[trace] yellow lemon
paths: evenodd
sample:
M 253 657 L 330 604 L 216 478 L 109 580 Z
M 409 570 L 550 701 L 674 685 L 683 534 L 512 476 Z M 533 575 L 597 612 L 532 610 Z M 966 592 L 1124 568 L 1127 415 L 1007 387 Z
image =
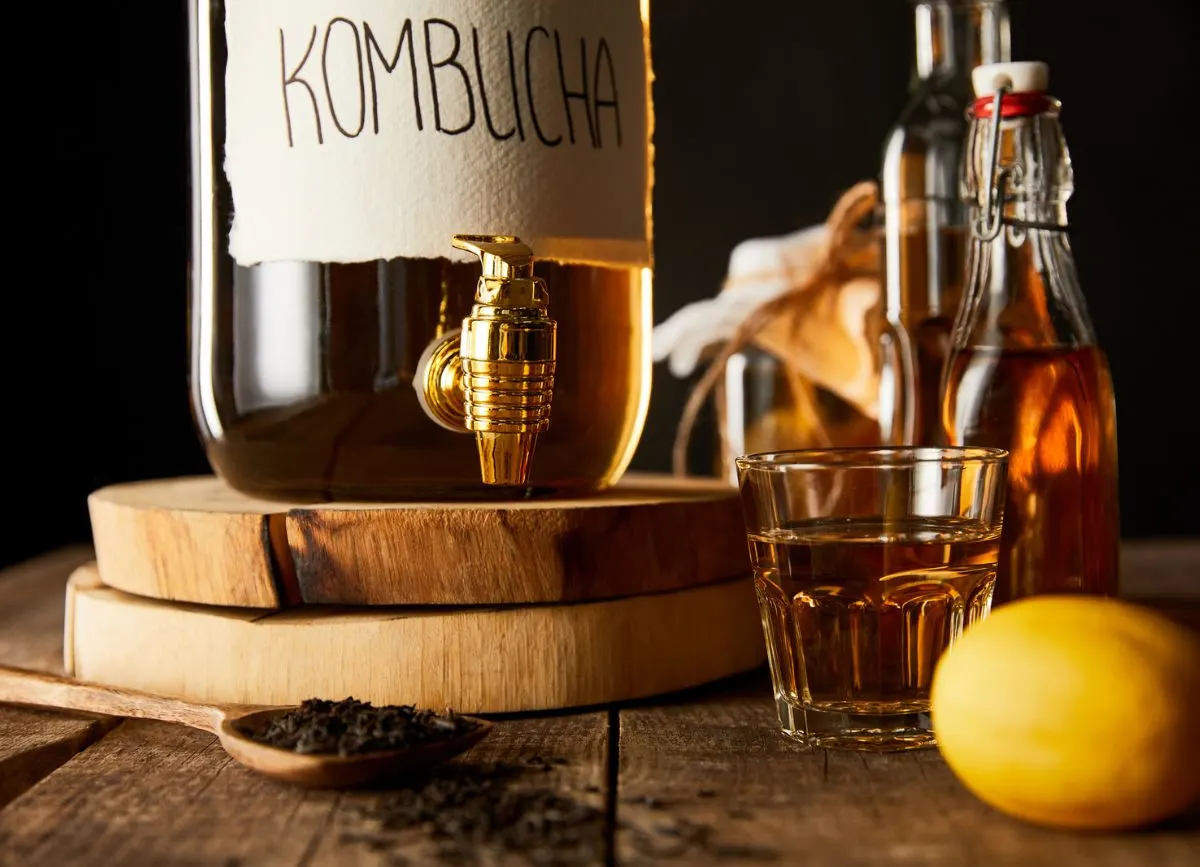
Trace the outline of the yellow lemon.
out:
M 1137 827 L 1175 816 L 1200 798 L 1200 637 L 1151 609 L 1118 600 L 1083 596 L 1043 596 L 1024 599 L 1002 606 L 968 630 L 936 666 L 931 697 L 932 722 L 943 756 L 954 773 L 979 798 L 1003 812 L 1037 824 L 1078 830 L 1116 830 Z

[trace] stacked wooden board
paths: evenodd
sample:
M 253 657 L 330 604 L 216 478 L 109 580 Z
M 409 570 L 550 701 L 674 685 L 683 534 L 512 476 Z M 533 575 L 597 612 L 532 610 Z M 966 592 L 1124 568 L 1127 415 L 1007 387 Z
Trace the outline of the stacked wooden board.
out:
M 736 491 L 719 482 L 630 475 L 613 489 L 583 498 L 480 503 L 310 504 L 255 500 L 208 476 L 105 487 L 89 498 L 97 559 L 74 574 L 67 596 L 66 667 L 76 677 L 193 699 L 230 703 L 281 704 L 316 696 L 454 708 L 462 712 L 495 713 L 574 707 L 634 699 L 693 686 L 760 666 L 765 652 L 748 564 Z

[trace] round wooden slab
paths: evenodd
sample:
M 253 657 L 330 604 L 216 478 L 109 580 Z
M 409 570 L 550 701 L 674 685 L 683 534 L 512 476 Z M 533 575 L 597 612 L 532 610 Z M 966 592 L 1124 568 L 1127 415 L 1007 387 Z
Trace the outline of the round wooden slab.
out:
M 65 667 L 76 678 L 193 700 L 222 703 L 289 704 L 315 697 L 336 699 L 349 696 L 374 702 L 454 709 L 466 713 L 496 713 L 577 707 L 645 697 L 686 688 L 755 668 L 765 660 L 765 648 L 752 582 L 744 577 L 694 589 L 597 602 L 529 606 L 407 609 L 303 607 L 274 612 L 172 603 L 129 595 L 102 585 L 93 565 L 79 568 L 68 585 Z
M 100 574 L 107 585 L 146 597 L 213 605 L 276 608 L 298 603 L 365 605 L 432 604 L 465 605 L 596 600 L 701 586 L 743 573 L 749 568 L 737 491 L 718 481 L 630 475 L 614 488 L 585 498 L 476 503 L 294 504 L 257 500 L 235 492 L 216 477 L 198 477 L 118 485 L 97 490 L 88 500 Z

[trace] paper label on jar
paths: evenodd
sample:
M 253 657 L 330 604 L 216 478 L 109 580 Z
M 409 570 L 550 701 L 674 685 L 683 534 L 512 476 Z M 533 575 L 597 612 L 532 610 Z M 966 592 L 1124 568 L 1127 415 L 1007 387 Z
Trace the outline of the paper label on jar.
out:
M 640 265 L 650 262 L 647 62 L 639 0 L 226 0 L 226 118 L 225 169 L 233 195 L 230 253 L 242 265 L 275 260 L 350 262 L 401 257 L 463 257 L 449 245 L 455 233 L 516 234 L 541 258 Z

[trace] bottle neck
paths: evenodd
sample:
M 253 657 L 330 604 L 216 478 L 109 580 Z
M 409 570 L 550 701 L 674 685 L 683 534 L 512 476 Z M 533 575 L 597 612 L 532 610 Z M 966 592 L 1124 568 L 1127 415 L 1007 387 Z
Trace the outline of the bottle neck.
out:
M 915 80 L 921 82 L 938 77 L 965 76 L 976 66 L 1010 59 L 1010 29 L 1008 9 L 1005 0 L 918 0 L 914 4 L 916 46 L 915 61 Z
M 1072 162 L 1059 118 L 1059 104 L 1051 98 L 1038 96 L 1046 107 L 1031 113 L 1005 116 L 997 119 L 990 116 L 991 103 L 986 113 L 972 112 L 963 167 L 961 193 L 971 212 L 970 228 L 975 236 L 986 240 L 995 235 L 1002 224 L 1048 229 L 1067 228 L 1067 201 L 1074 191 Z
M 1005 227 L 997 237 L 985 241 L 975 237 L 968 252 L 966 286 L 951 340 L 955 349 L 984 348 L 1011 350 L 1032 350 L 1095 345 L 1096 340 L 1066 231 Z
M 885 206 L 886 307 L 888 319 L 908 326 L 926 319 L 952 317 L 962 288 L 962 261 L 966 235 L 964 207 L 959 198 L 960 162 L 968 128 L 963 116 L 971 97 L 970 69 L 982 62 L 1009 60 L 1009 20 L 1005 0 L 913 0 L 916 39 L 915 68 L 907 104 L 886 140 L 880 188 Z
M 1094 333 L 1080 286 L 1067 234 L 1067 201 L 1074 189 L 1070 158 L 1058 115 L 1058 103 L 1047 97 L 1044 111 L 1000 118 L 999 137 L 992 117 L 972 117 L 961 190 L 969 207 L 968 226 L 971 233 L 967 285 L 954 336 L 954 347 L 982 346 L 1004 349 L 1031 349 L 1095 344 Z

